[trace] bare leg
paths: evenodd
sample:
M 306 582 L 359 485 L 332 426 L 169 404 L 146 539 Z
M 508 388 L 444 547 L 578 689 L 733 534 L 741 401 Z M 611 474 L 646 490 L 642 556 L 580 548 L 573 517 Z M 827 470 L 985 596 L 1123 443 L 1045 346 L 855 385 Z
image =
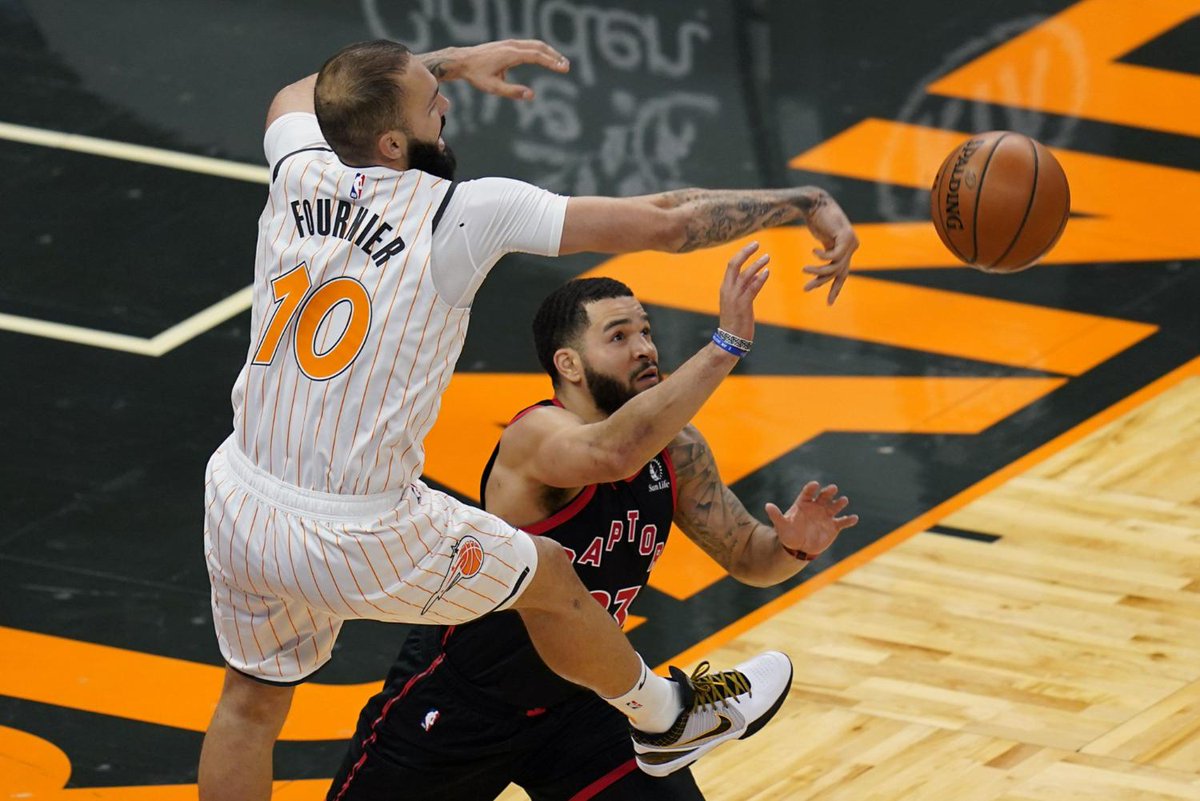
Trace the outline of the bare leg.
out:
M 605 698 L 613 698 L 628 692 L 641 676 L 641 660 L 611 615 L 586 591 L 558 542 L 540 537 L 532 537 L 539 551 L 538 568 L 531 583 L 513 606 L 521 615 L 536 650 L 548 667 L 560 676 L 590 689 Z
M 199 796 L 201 801 L 266 801 L 271 797 L 273 747 L 289 711 L 294 691 L 294 687 L 277 687 L 257 682 L 226 667 L 222 693 L 202 746 L 199 770 Z

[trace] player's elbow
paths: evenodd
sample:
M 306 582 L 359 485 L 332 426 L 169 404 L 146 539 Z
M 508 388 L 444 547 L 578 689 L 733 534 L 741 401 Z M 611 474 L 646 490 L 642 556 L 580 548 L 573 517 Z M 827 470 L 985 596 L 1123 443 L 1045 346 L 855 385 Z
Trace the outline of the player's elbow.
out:
M 773 586 L 779 581 L 765 565 L 754 561 L 744 552 L 735 556 L 726 567 L 727 571 L 732 578 L 745 585 L 757 588 L 764 588 Z
M 645 463 L 639 463 L 640 454 L 636 453 L 632 447 L 622 447 L 617 445 L 606 449 L 601 453 L 597 455 L 595 466 L 597 475 L 601 476 L 594 483 L 601 483 L 621 481 L 639 472 Z
M 773 586 L 778 583 L 775 579 L 755 570 L 748 570 L 744 568 L 736 568 L 729 571 L 729 575 L 741 584 L 756 588 L 765 588 Z

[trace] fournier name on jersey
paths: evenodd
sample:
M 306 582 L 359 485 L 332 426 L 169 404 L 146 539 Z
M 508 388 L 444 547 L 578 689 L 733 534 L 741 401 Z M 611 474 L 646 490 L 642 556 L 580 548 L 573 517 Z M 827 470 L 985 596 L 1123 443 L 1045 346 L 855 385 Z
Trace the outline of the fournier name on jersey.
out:
M 380 215 L 369 208 L 340 199 L 320 198 L 315 201 L 315 205 L 307 199 L 291 201 L 290 206 L 298 234 L 301 238 L 314 235 L 330 236 L 352 242 L 374 260 L 375 266 L 382 266 L 388 259 L 404 250 L 406 244 L 398 234 L 377 252 L 372 251 L 394 229 L 392 225 L 381 220 Z

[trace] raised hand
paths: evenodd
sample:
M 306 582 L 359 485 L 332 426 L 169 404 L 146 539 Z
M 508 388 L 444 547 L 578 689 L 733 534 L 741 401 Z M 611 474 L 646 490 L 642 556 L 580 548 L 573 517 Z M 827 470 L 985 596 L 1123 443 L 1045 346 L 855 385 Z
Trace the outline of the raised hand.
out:
M 728 261 L 720 291 L 720 311 L 719 324 L 721 328 L 745 340 L 753 340 L 754 330 L 754 316 L 753 303 L 769 276 L 769 269 L 765 269 L 770 259 L 769 254 L 762 254 L 743 270 L 744 265 L 759 248 L 759 242 L 753 242 L 738 250 Z
M 570 69 L 569 61 L 553 47 L 539 40 L 515 40 L 511 39 L 462 48 L 449 48 L 423 57 L 424 63 L 439 80 L 465 80 L 479 90 L 511 99 L 530 100 L 534 95 L 533 90 L 527 86 L 507 81 L 507 71 L 514 67 L 527 64 L 535 64 L 559 73 L 566 73 Z
M 783 512 L 774 503 L 767 503 L 765 509 L 781 544 L 790 549 L 802 551 L 810 555 L 817 555 L 827 549 L 844 529 L 854 526 L 859 520 L 858 515 L 839 516 L 849 503 L 845 496 L 837 497 L 838 489 L 834 483 L 823 488 L 817 481 L 809 481 L 803 488 L 787 512 Z

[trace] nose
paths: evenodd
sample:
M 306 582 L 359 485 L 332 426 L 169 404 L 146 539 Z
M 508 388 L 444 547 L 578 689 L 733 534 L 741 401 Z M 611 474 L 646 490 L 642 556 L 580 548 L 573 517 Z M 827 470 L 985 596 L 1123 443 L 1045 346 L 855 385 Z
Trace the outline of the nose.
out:
M 640 337 L 635 340 L 634 355 L 638 360 L 657 361 L 657 350 L 651 339 L 644 337 Z
M 441 115 L 445 115 L 451 105 L 450 99 L 443 94 L 439 94 L 440 110 Z

